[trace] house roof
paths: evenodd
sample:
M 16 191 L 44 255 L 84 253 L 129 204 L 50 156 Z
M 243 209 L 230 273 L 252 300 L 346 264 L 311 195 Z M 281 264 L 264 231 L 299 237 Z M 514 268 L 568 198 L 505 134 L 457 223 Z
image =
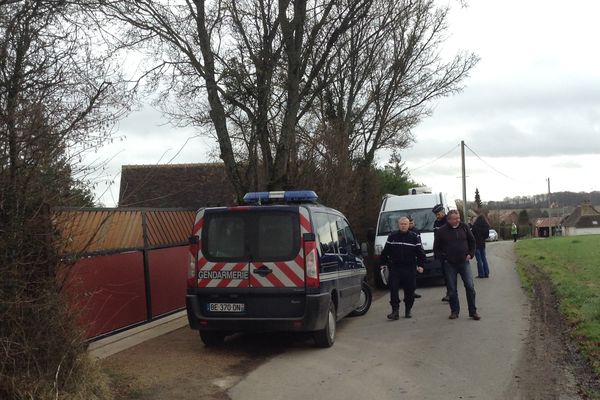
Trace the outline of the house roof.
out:
M 233 186 L 229 180 L 223 163 L 202 163 L 196 164 L 142 165 L 122 165 L 119 199 L 119 207 L 191 208 L 196 208 L 211 206 L 227 206 L 234 205 L 236 201 L 236 196 Z
M 540 228 L 544 228 L 560 226 L 563 219 L 563 217 L 548 217 L 546 218 L 537 218 L 535 222 L 535 227 Z
M 494 211 L 490 211 L 488 215 L 489 215 L 490 218 L 497 218 L 499 222 L 509 223 L 516 222 L 518 219 L 518 213 L 512 210 L 498 210 Z
M 576 208 L 565 220 L 562 225 L 566 227 L 585 228 L 600 228 L 600 214 L 591 204 L 585 203 Z

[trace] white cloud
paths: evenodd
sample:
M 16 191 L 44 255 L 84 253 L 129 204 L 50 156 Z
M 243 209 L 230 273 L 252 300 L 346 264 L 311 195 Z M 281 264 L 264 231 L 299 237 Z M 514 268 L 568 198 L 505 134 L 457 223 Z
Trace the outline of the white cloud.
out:
M 416 144 L 401 153 L 409 169 L 427 165 L 412 172 L 413 179 L 461 197 L 461 181 L 450 177 L 460 173 L 460 153 L 458 145 L 462 140 L 483 158 L 485 164 L 467 150 L 467 196 L 473 198 L 474 188 L 478 186 L 484 200 L 499 199 L 509 196 L 543 193 L 547 190 L 546 178 L 551 177 L 552 190 L 590 191 L 600 189 L 592 172 L 600 165 L 600 89 L 600 53 L 591 51 L 600 32 L 596 19 L 600 9 L 600 3 L 579 0 L 566 5 L 562 2 L 534 0 L 527 2 L 504 0 L 470 2 L 468 9 L 453 9 L 450 29 L 453 34 L 445 54 L 450 54 L 457 49 L 474 50 L 482 58 L 461 94 L 439 101 L 432 116 L 415 129 Z M 433 160 L 451 149 L 450 154 L 438 160 Z

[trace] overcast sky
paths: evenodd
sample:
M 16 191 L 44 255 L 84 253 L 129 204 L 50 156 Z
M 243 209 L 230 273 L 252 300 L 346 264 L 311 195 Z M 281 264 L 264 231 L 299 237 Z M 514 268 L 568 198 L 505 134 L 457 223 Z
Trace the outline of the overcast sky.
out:
M 413 179 L 448 194 L 451 199 L 462 197 L 459 141 L 464 140 L 470 150 L 466 148 L 467 196 L 471 201 L 478 186 L 483 201 L 500 200 L 508 196 L 540 194 L 547 191 L 546 178 L 550 178 L 551 191 L 585 191 L 600 190 L 598 170 L 600 166 L 600 57 L 597 40 L 600 36 L 600 2 L 589 0 L 562 1 L 472 0 L 467 8 L 453 7 L 450 20 L 450 37 L 443 52 L 450 54 L 460 49 L 473 51 L 481 57 L 462 93 L 437 102 L 432 116 L 421 123 L 414 131 L 416 144 L 400 152 Z M 192 129 L 173 128 L 152 108 L 146 107 L 120 123 L 117 133 L 125 138 L 101 149 L 96 157 L 111 160 L 96 189 L 99 201 L 108 206 L 114 206 L 118 200 L 120 165 L 127 164 L 207 162 L 215 145 L 208 139 L 195 137 Z M 388 153 L 380 153 L 379 163 L 387 162 Z

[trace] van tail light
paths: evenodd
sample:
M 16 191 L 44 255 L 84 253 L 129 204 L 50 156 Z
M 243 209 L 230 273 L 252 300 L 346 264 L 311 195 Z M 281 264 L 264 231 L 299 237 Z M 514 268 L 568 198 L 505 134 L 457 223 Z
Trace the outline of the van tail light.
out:
M 199 250 L 199 236 L 191 236 L 189 239 L 190 246 L 189 250 L 190 252 L 189 256 L 188 275 L 187 283 L 188 288 L 193 288 L 197 287 L 197 275 L 198 277 L 197 268 L 197 258 Z
M 306 278 L 306 288 L 318 288 L 320 283 L 319 281 L 318 260 L 318 255 L 316 242 L 313 236 L 312 240 L 304 240 L 304 252 L 305 256 L 304 258 Z

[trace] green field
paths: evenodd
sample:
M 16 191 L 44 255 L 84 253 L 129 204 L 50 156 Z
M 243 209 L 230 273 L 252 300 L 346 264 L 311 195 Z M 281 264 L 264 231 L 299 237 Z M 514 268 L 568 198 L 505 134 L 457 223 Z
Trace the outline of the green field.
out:
M 596 372 L 600 373 L 600 235 L 591 235 L 574 237 L 561 237 L 538 240 L 521 240 L 517 245 L 518 262 L 521 274 L 527 286 L 528 266 L 535 265 L 545 272 L 554 284 L 559 301 L 561 311 L 567 318 L 569 325 L 573 327 L 572 336 L 576 339 L 584 353 L 588 356 Z

